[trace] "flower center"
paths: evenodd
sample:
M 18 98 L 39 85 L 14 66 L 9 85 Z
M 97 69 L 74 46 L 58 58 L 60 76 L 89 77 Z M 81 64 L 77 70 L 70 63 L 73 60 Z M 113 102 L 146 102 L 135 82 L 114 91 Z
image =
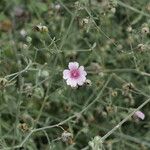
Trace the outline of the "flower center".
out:
M 71 78 L 73 78 L 77 79 L 80 75 L 79 71 L 76 69 L 75 70 L 71 70 Z

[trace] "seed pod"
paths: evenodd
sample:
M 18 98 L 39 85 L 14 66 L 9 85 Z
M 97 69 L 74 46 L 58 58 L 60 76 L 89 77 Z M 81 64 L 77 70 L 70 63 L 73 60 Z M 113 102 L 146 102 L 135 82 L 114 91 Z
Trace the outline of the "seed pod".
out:
M 5 88 L 7 86 L 8 80 L 4 78 L 0 78 L 0 89 Z
M 24 133 L 29 131 L 29 128 L 27 124 L 25 123 L 20 123 L 18 126 L 19 129 L 23 132 L 24 132 Z
M 122 86 L 123 90 L 122 93 L 124 96 L 128 96 L 129 98 L 130 92 L 131 91 L 135 89 L 135 85 L 134 87 L 133 83 L 126 83 Z
M 27 125 L 32 126 L 34 122 L 34 119 L 28 114 L 24 114 L 20 116 L 20 122 L 26 123 Z
M 132 32 L 132 27 L 130 26 L 127 27 L 127 32 L 130 32 L 128 33 Z
M 34 27 L 33 25 L 33 30 L 39 32 L 45 33 L 48 32 L 48 28 L 45 26 L 39 25 L 35 25 Z
M 135 87 L 132 82 L 128 83 L 125 83 L 123 86 L 124 91 L 125 90 L 129 90 L 129 91 L 134 89 Z
M 77 0 L 74 4 L 74 6 L 76 10 L 80 10 L 84 9 L 82 3 L 81 3 L 78 1 Z
M 46 26 L 42 26 L 42 31 L 40 32 L 48 32 L 48 28 Z
M 89 18 L 85 18 L 81 19 L 78 18 L 79 23 L 79 27 L 82 28 L 87 27 L 87 26 L 90 22 Z
M 86 78 L 85 85 L 90 86 L 92 86 L 92 84 L 91 80 L 87 79 Z
M 108 114 L 112 114 L 114 112 L 114 108 L 111 106 L 106 106 L 106 108 L 105 108 Z
M 90 141 L 88 142 L 90 143 L 88 143 L 91 148 L 91 150 L 101 150 L 102 148 L 102 147 L 101 143 L 102 145 L 101 141 L 101 137 L 100 136 L 96 136 Z
M 72 133 L 65 131 L 64 131 L 61 136 L 62 141 L 68 143 L 69 144 L 73 144 L 73 137 Z
M 149 28 L 150 27 L 146 26 L 142 28 L 141 31 L 143 34 L 148 34 L 149 32 Z
M 116 91 L 112 91 L 111 95 L 114 97 L 116 97 L 118 94 L 118 92 Z
M 138 44 L 137 48 L 140 52 L 144 52 L 146 50 L 146 46 L 143 44 Z
M 23 86 L 24 93 L 26 93 L 26 95 L 28 98 L 32 97 L 33 93 L 33 88 L 31 83 L 25 83 Z
M 116 8 L 114 7 L 113 7 L 109 10 L 114 14 L 116 12 Z
M 55 10 L 59 11 L 61 9 L 61 5 L 59 4 L 57 4 L 54 6 Z

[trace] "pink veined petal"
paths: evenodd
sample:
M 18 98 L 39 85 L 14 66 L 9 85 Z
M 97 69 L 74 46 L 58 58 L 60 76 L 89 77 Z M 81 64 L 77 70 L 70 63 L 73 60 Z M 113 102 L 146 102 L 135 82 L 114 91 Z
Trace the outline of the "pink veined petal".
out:
M 145 116 L 146 115 L 142 112 L 140 111 L 136 111 L 138 112 L 135 112 L 135 115 L 139 118 L 143 120 L 144 120 Z
M 86 77 L 87 73 L 84 69 L 84 66 L 80 66 L 79 68 L 79 63 L 77 62 L 70 62 L 68 66 L 69 68 L 69 70 L 65 69 L 63 72 L 63 77 L 66 81 L 67 85 L 70 85 L 72 87 L 76 87 L 77 85 L 81 85 L 79 86 L 83 85 L 86 80 Z
M 70 71 L 67 69 L 66 68 L 63 72 L 63 77 L 64 79 L 68 79 L 70 76 Z
M 77 86 L 77 82 L 75 80 L 68 78 L 70 79 L 67 79 L 66 83 L 67 81 L 67 85 L 70 85 L 72 87 L 76 87 Z
M 81 86 L 82 85 L 83 85 L 86 80 L 86 77 L 85 76 L 81 76 L 78 80 L 77 78 L 77 84 Z
M 79 69 L 81 75 L 86 76 L 87 75 L 86 71 L 85 71 L 83 66 L 80 66 Z
M 68 66 L 70 70 L 74 69 L 78 69 L 79 65 L 79 63 L 75 62 L 70 62 Z

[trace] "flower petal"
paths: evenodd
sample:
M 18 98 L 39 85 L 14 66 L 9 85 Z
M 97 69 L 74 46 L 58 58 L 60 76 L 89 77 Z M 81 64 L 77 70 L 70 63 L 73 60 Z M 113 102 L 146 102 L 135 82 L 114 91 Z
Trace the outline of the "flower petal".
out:
M 78 69 L 79 65 L 79 63 L 75 62 L 70 62 L 68 66 L 70 70 L 74 69 Z
M 81 85 L 80 86 L 84 84 L 86 80 L 86 77 L 87 73 L 84 69 L 84 66 L 80 66 L 79 68 L 79 63 L 77 62 L 70 62 L 68 66 L 69 68 L 69 70 L 67 69 L 63 71 L 63 77 L 66 81 L 67 85 L 70 85 L 72 87 L 76 87 L 77 85 Z
M 67 69 L 66 68 L 63 72 L 63 77 L 64 79 L 68 79 L 70 76 L 70 71 Z
M 70 78 L 68 79 L 67 79 L 66 83 L 67 81 L 67 85 L 70 85 L 72 87 L 76 87 L 77 86 L 77 82 L 74 80 Z
M 79 69 L 81 75 L 86 76 L 87 75 L 86 71 L 85 71 L 83 66 L 80 66 Z
M 145 116 L 146 115 L 142 112 L 140 111 L 136 111 L 138 112 L 135 112 L 135 115 L 139 118 L 143 120 L 144 120 Z
M 86 80 L 86 77 L 85 76 L 81 76 L 78 80 L 77 78 L 77 84 L 81 86 L 82 85 L 83 85 Z

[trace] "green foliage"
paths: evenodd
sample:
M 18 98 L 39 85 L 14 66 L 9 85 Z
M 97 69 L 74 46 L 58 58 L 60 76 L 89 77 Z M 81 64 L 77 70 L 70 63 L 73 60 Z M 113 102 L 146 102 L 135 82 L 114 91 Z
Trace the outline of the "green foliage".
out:
M 124 124 L 120 124 L 119 128 L 111 133 L 102 143 L 98 140 L 102 138 L 113 128 L 150 97 L 150 32 L 150 2 L 147 0 L 136 1 L 102 0 L 83 0 L 79 1 L 71 0 L 60 0 L 56 1 L 44 0 L 28 0 L 24 1 L 16 0 L 0 0 L 0 7 L 0 89 L 0 149 L 13 149 L 22 148 L 28 150 L 49 150 L 47 149 L 60 150 L 66 149 L 69 150 L 84 150 L 92 148 L 114 150 L 146 150 L 150 149 L 150 123 L 149 103 L 140 110 L 146 115 L 144 120 L 133 117 L 128 117 Z M 84 66 L 88 74 L 87 78 L 91 80 L 91 84 L 73 89 L 65 83 L 62 77 L 63 71 L 71 61 L 75 61 Z

